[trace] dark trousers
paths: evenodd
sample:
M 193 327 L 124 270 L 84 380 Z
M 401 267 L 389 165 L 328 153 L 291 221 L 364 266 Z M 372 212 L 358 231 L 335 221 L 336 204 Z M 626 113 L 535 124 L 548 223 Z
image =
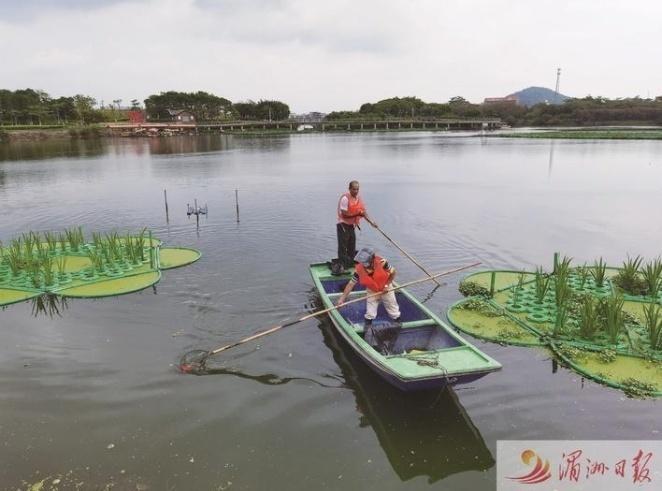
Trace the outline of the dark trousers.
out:
M 353 225 L 349 225 L 342 223 L 337 223 L 338 258 L 344 267 L 349 268 L 353 267 L 354 263 L 353 259 L 356 253 L 356 239 L 354 227 Z

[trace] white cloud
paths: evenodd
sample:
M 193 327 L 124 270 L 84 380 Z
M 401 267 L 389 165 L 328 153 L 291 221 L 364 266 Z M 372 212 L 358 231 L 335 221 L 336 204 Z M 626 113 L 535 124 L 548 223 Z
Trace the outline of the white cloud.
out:
M 0 19 L 0 45 L 12 47 L 3 51 L 3 88 L 40 87 L 55 96 L 85 93 L 101 100 L 144 98 L 150 94 L 166 90 L 205 90 L 233 100 L 273 98 L 288 102 L 294 111 L 356 109 L 361 103 L 393 96 L 416 95 L 428 101 L 445 101 L 458 94 L 476 102 L 487 96 L 504 95 L 530 85 L 554 86 L 557 65 L 563 68 L 561 88 L 567 95 L 641 96 L 662 94 L 662 68 L 656 61 L 660 56 L 658 19 L 662 17 L 662 5 L 654 2 L 581 1 L 561 3 L 548 0 L 526 1 L 338 0 L 331 2 L 295 0 L 175 0 L 119 1 L 86 3 L 79 0 L 46 4 L 38 0 L 25 0 Z

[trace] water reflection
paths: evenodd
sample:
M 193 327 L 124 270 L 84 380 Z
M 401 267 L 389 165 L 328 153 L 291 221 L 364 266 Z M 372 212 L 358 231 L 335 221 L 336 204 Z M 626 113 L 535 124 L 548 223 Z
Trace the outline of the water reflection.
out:
M 448 389 L 411 393 L 404 393 L 390 386 L 370 370 L 339 337 L 330 321 L 325 316 L 319 324 L 326 345 L 330 349 L 344 376 L 346 385 L 353 391 L 360 416 L 359 423 L 361 427 L 372 426 L 393 469 L 403 481 L 426 475 L 430 484 L 453 474 L 474 470 L 483 471 L 494 466 L 494 460 L 481 435 L 468 416 L 452 389 Z
M 91 157 L 105 155 L 120 157 L 128 155 L 135 156 L 188 154 L 215 152 L 237 149 L 245 149 L 255 151 L 277 152 L 289 149 L 291 142 L 290 135 L 271 135 L 244 137 L 237 134 L 208 134 L 152 137 L 72 139 L 67 137 L 34 141 L 16 141 L 9 143 L 0 143 L 0 161 L 40 160 L 67 157 Z
M 45 316 L 52 318 L 56 316 L 61 318 L 63 312 L 68 309 L 68 303 L 66 298 L 56 295 L 47 293 L 38 296 L 32 299 L 32 314 L 34 317 Z
M 67 157 L 90 157 L 102 155 L 107 151 L 108 145 L 108 141 L 103 139 L 93 139 L 85 140 L 64 138 L 62 139 L 52 139 L 34 142 L 35 141 L 21 141 L 9 143 L 0 143 L 0 161 L 31 160 L 40 160 Z

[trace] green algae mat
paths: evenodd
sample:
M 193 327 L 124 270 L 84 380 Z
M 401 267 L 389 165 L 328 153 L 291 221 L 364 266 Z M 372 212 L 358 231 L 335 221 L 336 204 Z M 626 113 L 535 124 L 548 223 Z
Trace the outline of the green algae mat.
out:
M 139 235 L 92 234 L 92 241 L 85 241 L 81 228 L 76 228 L 58 234 L 29 232 L 13 240 L 4 248 L 0 242 L 0 307 L 30 299 L 45 293 L 50 293 L 66 297 L 97 298 L 120 295 L 142 290 L 157 283 L 161 278 L 161 270 L 176 268 L 193 263 L 201 257 L 200 251 L 179 247 L 164 247 L 159 239 L 154 238 L 144 229 Z
M 556 255 L 552 273 L 545 273 L 540 267 L 536 272 L 516 271 L 481 271 L 468 276 L 460 283 L 460 290 L 466 298 L 455 303 L 448 310 L 448 318 L 457 329 L 475 337 L 493 342 L 520 346 L 543 347 L 550 350 L 562 363 L 584 376 L 604 385 L 620 389 L 633 396 L 662 396 L 662 268 L 662 260 L 656 259 L 645 264 L 641 258 L 628 258 L 621 267 L 608 267 L 601 259 L 590 266 L 572 267 L 569 257 L 560 261 Z

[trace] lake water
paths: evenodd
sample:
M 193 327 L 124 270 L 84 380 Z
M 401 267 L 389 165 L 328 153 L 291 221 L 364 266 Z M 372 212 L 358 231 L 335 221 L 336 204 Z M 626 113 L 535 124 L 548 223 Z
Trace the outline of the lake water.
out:
M 497 439 L 661 439 L 660 401 L 631 399 L 555 365 L 546 351 L 471 341 L 504 365 L 503 370 L 452 391 L 406 395 L 393 390 L 369 372 L 335 334 L 328 320 L 310 320 L 224 354 L 215 361 L 224 373 L 201 377 L 179 374 L 175 368 L 180 356 L 190 349 L 210 349 L 308 312 L 316 302 L 307 265 L 335 257 L 335 208 L 350 179 L 358 179 L 369 211 L 384 231 L 431 271 L 441 271 L 479 260 L 488 268 L 551 268 L 554 251 L 572 256 L 577 264 L 603 257 L 613 266 L 635 253 L 651 258 L 661 254 L 662 141 L 559 141 L 494 139 L 460 134 L 415 133 L 319 134 L 245 138 L 221 135 L 85 142 L 50 142 L 0 146 L 0 241 L 29 230 L 47 231 L 81 224 L 85 231 L 135 231 L 147 226 L 168 245 L 190 246 L 202 250 L 202 260 L 188 267 L 167 271 L 155 289 L 104 300 L 70 300 L 51 317 L 28 301 L 0 311 L 0 489 L 24 488 L 45 478 L 60 479 L 59 489 L 242 490 L 288 489 L 369 490 L 493 490 Z M 374 247 L 398 268 L 400 282 L 421 278 L 421 272 L 371 227 L 362 227 L 357 243 Z M 443 288 L 421 285 L 412 291 L 438 314 L 459 298 L 457 274 Z M 198 226 L 185 210 L 196 199 L 210 209 Z M 239 194 L 240 222 L 235 219 L 235 188 Z M 164 212 L 163 189 L 168 193 L 169 223 Z

